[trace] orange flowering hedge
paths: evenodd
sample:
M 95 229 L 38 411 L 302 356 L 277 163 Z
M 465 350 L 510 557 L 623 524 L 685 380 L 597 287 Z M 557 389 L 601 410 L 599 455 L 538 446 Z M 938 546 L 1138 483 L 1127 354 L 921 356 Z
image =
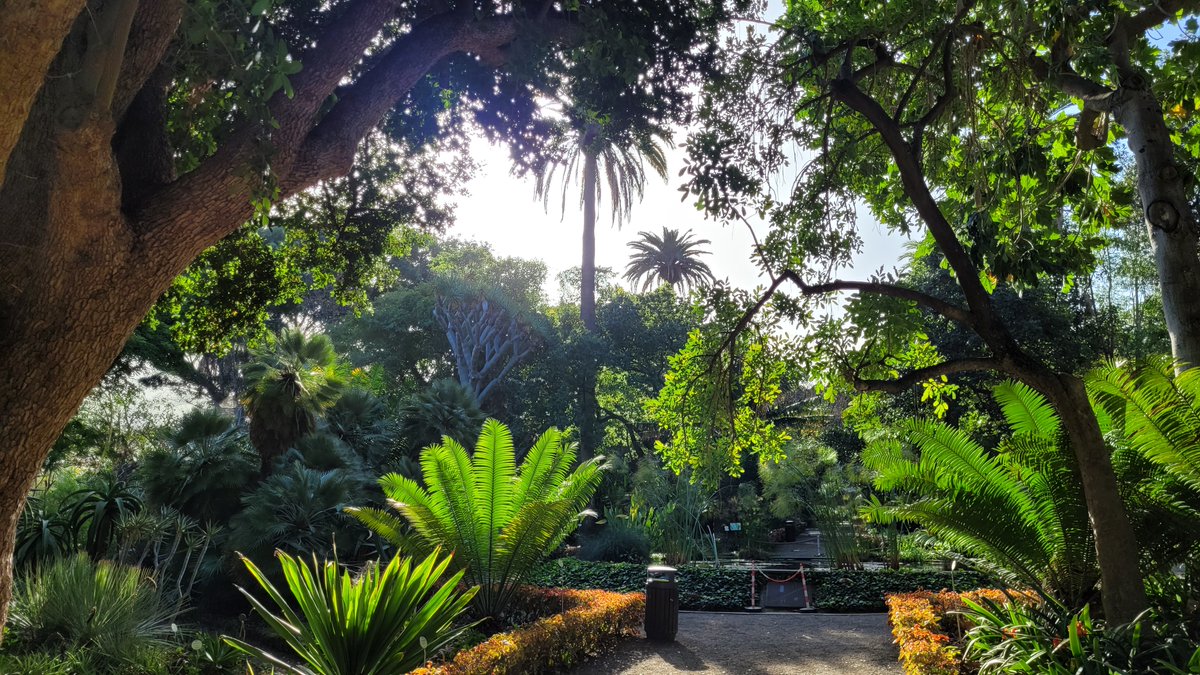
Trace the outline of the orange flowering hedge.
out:
M 430 664 L 414 671 L 409 675 L 487 675 L 493 673 L 540 673 L 574 665 L 609 648 L 622 637 L 639 635 L 644 614 L 645 596 L 641 593 L 622 594 L 598 590 L 534 589 L 530 588 L 521 604 L 531 609 L 564 610 L 509 632 L 497 634 L 475 647 L 458 653 L 452 661 L 438 665 Z
M 907 675 L 957 675 L 961 669 L 961 650 L 955 643 L 970 626 L 963 618 L 951 613 L 963 610 L 965 598 L 977 603 L 987 600 L 1002 604 L 1009 602 L 1011 597 L 1024 602 L 1037 602 L 1036 595 L 1026 592 L 983 589 L 964 593 L 920 591 L 886 596 L 886 601 L 895 642 L 899 648 L 899 659 Z

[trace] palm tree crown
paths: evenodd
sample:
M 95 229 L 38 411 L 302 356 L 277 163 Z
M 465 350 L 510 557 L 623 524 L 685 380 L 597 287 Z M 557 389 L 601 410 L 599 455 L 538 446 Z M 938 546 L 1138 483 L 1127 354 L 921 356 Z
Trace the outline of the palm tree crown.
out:
M 245 402 L 250 419 L 250 439 L 262 458 L 263 472 L 270 473 L 273 460 L 295 445 L 298 440 L 315 429 L 317 420 L 324 411 L 336 403 L 346 384 L 339 368 L 338 357 L 330 339 L 324 335 L 307 336 L 297 330 L 287 330 L 271 345 L 256 351 L 252 360 L 243 371 L 248 390 Z
M 603 195 L 603 189 L 607 187 L 613 222 L 618 223 L 629 215 L 635 200 L 642 198 L 646 181 L 646 165 L 664 180 L 668 174 L 664 144 L 670 145 L 670 132 L 653 125 L 628 126 L 612 123 L 598 117 L 591 116 L 572 127 L 564 126 L 547 155 L 550 159 L 537 169 L 536 193 L 547 201 L 554 185 L 561 182 L 564 213 L 567 196 L 573 186 L 582 186 L 580 202 L 584 210 L 583 249 L 581 269 L 581 317 L 586 329 L 595 330 L 595 227 L 597 202 Z
M 715 279 L 708 265 L 698 258 L 710 252 L 698 248 L 711 242 L 705 239 L 694 239 L 690 231 L 681 234 L 678 230 L 664 227 L 661 236 L 645 231 L 639 233 L 640 239 L 629 243 L 634 252 L 626 268 L 624 278 L 636 287 L 640 283 L 643 292 L 661 283 L 686 289 L 703 286 Z

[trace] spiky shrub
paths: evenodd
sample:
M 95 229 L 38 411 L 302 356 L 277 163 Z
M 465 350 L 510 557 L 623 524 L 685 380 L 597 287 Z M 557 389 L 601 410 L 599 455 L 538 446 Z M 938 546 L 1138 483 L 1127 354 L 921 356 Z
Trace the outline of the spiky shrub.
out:
M 139 466 L 138 476 L 148 501 L 156 506 L 173 508 L 190 517 L 203 521 L 227 522 L 240 509 L 240 495 L 258 473 L 259 460 L 233 419 L 217 410 L 199 409 L 184 416 L 175 432 L 168 437 L 164 446 L 146 454 Z
M 876 500 L 865 510 L 870 519 L 887 524 L 899 520 L 919 524 L 953 549 L 974 557 L 974 563 L 1013 585 L 1036 589 L 1044 596 L 1067 607 L 1080 607 L 1089 599 L 1099 579 L 1093 539 L 1080 480 L 1057 415 L 1043 396 L 1022 384 L 1005 383 L 994 392 L 1012 433 L 999 454 L 990 452 L 964 432 L 940 422 L 912 419 L 903 424 L 901 435 L 917 449 L 918 457 L 909 455 L 898 438 L 873 442 L 863 453 L 864 465 L 876 472 L 875 485 L 881 490 L 896 490 L 904 495 L 900 504 L 886 505 Z
M 147 649 L 167 644 L 172 636 L 173 611 L 140 569 L 105 561 L 94 563 L 82 554 L 60 560 L 21 580 L 13 599 L 10 627 L 14 641 L 20 644 L 37 645 L 40 649 L 59 647 L 65 651 L 81 649 L 93 652 L 111 665 L 126 662 Z
M 309 565 L 285 553 L 277 553 L 291 599 L 287 598 L 251 560 L 243 558 L 247 568 L 275 608 L 271 607 L 246 589 L 240 589 L 263 620 L 307 667 L 299 667 L 240 640 L 224 637 L 227 642 L 251 656 L 271 663 L 283 672 L 307 675 L 401 675 L 423 664 L 429 656 L 454 639 L 466 628 L 454 626 L 474 595 L 476 590 L 458 591 L 462 571 L 442 580 L 452 560 L 435 551 L 418 563 L 407 557 L 395 557 L 385 566 L 370 562 L 357 577 L 330 561 Z
M 270 473 L 274 468 L 274 460 L 295 445 L 298 440 L 315 429 L 318 418 L 338 400 L 346 385 L 343 369 L 331 340 L 325 335 L 306 336 L 300 330 L 285 330 L 272 344 L 255 351 L 253 359 L 242 369 L 248 392 L 245 398 L 246 410 L 250 417 L 250 439 L 260 454 L 263 472 Z
M 399 408 L 399 433 L 408 447 L 417 450 L 437 442 L 444 437 L 448 437 L 460 443 L 466 443 L 478 434 L 485 418 L 471 394 L 456 381 L 449 379 L 440 379 L 431 384 L 429 388 L 406 398 Z
M 540 437 L 517 469 L 512 437 L 506 425 L 490 419 L 484 424 L 473 455 L 452 439 L 425 448 L 421 460 L 425 489 L 410 479 L 392 473 L 379 480 L 390 506 L 401 516 L 371 508 L 349 509 L 359 520 L 406 553 L 421 555 L 440 547 L 455 552 L 454 566 L 465 570 L 467 582 L 480 586 L 475 608 L 483 616 L 498 617 L 534 568 L 576 528 L 602 478 L 602 457 L 593 458 L 573 469 L 577 450 L 553 427 Z
M 979 674 L 1006 673 L 1028 673 L 1040 675 L 1074 675 L 1080 673 L 1150 673 L 1179 674 L 1200 672 L 1200 648 L 1186 620 L 1164 620 L 1147 611 L 1129 624 L 1114 626 L 1093 618 L 1087 605 L 1074 614 L 1028 603 L 999 603 L 994 599 L 964 599 L 963 620 L 974 626 L 966 634 L 966 656 L 980 662 Z
M 244 508 L 229 524 L 228 550 L 241 553 L 262 564 L 276 548 L 292 553 L 318 553 L 324 556 L 339 550 L 345 554 L 354 550 L 356 532 L 366 533 L 341 512 L 344 507 L 359 500 L 363 483 L 360 475 L 343 469 L 323 470 L 310 468 L 301 461 L 294 461 L 281 467 L 254 490 L 243 497 Z

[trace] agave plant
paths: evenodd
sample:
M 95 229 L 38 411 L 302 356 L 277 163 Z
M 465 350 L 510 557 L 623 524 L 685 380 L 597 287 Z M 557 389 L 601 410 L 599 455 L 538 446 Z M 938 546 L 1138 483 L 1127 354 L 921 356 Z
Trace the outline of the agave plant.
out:
M 467 582 L 481 587 L 475 607 L 483 616 L 500 617 L 516 590 L 537 564 L 570 534 L 584 515 L 592 512 L 584 510 L 602 478 L 602 457 L 594 458 L 571 470 L 576 458 L 575 445 L 564 441 L 558 429 L 547 430 L 529 450 L 519 469 L 516 465 L 512 436 L 507 426 L 490 419 L 484 425 L 473 456 L 450 437 L 424 450 L 421 461 L 426 490 L 411 479 L 392 473 L 379 480 L 391 507 L 403 518 L 378 509 L 356 508 L 348 511 L 403 552 L 421 555 L 440 547 L 455 552 L 454 566 L 465 571 Z
M 403 675 L 424 663 L 433 654 L 460 635 L 468 626 L 454 626 L 477 590 L 458 591 L 462 571 L 442 581 L 452 559 L 435 551 L 415 566 L 411 558 L 394 557 L 385 567 L 370 562 L 357 577 L 330 561 L 318 563 L 314 557 L 312 567 L 283 552 L 277 554 L 291 597 L 290 602 L 252 561 L 242 558 L 247 568 L 277 609 L 273 610 L 247 590 L 238 588 L 280 640 L 307 666 L 301 668 L 238 639 L 223 637 L 228 643 L 252 657 L 271 663 L 281 671 L 301 675 Z
M 871 444 L 863 453 L 863 464 L 876 472 L 875 485 L 880 490 L 900 490 L 909 496 L 903 503 L 885 505 L 875 498 L 865 511 L 868 519 L 885 524 L 901 520 L 919 524 L 944 543 L 975 558 L 974 563 L 1011 583 L 1032 588 L 1048 599 L 1071 609 L 1085 605 L 1100 578 L 1081 483 L 1057 415 L 1042 395 L 1020 383 L 1004 383 L 994 391 L 1013 434 L 999 453 L 990 452 L 960 430 L 936 421 L 910 420 L 903 425 L 903 435 L 916 447 L 920 456 L 911 459 L 898 439 L 884 439 Z
M 69 526 L 76 537 L 83 535 L 84 548 L 94 560 L 98 560 L 107 554 L 116 537 L 118 522 L 142 509 L 142 501 L 138 494 L 126 482 L 108 477 L 99 479 L 91 485 L 76 491 L 65 499 L 70 505 Z
M 63 557 L 74 549 L 74 537 L 70 521 L 64 515 L 51 513 L 43 504 L 41 498 L 32 494 L 27 500 L 18 522 L 14 552 L 14 563 L 17 567 L 34 566 Z

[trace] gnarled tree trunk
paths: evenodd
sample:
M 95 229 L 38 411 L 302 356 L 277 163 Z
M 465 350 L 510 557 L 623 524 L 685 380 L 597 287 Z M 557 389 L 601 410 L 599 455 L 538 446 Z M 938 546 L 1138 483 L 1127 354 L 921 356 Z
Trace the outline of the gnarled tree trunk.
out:
M 215 153 L 182 178 L 171 175 L 171 150 L 165 141 L 165 88 L 170 79 L 160 70 L 185 8 L 180 0 L 49 0 L 40 3 L 18 0 L 0 10 L 0 91 L 0 312 L 0 625 L 4 622 L 12 588 L 12 555 L 17 520 L 26 495 L 54 441 L 158 297 L 197 255 L 240 227 L 251 216 L 261 149 L 257 124 L 232 133 Z M 427 71 L 450 53 L 468 51 L 502 60 L 502 49 L 523 30 L 543 31 L 562 16 L 551 12 L 536 20 L 499 16 L 481 19 L 457 12 L 429 16 L 391 44 L 353 84 L 342 86 L 394 14 L 397 3 L 385 0 L 348 3 L 300 56 L 305 69 L 292 80 L 295 96 L 280 93 L 268 103 L 274 121 L 272 166 L 284 197 L 350 169 L 356 146 Z M 324 110 L 334 90 L 340 91 L 336 106 Z

